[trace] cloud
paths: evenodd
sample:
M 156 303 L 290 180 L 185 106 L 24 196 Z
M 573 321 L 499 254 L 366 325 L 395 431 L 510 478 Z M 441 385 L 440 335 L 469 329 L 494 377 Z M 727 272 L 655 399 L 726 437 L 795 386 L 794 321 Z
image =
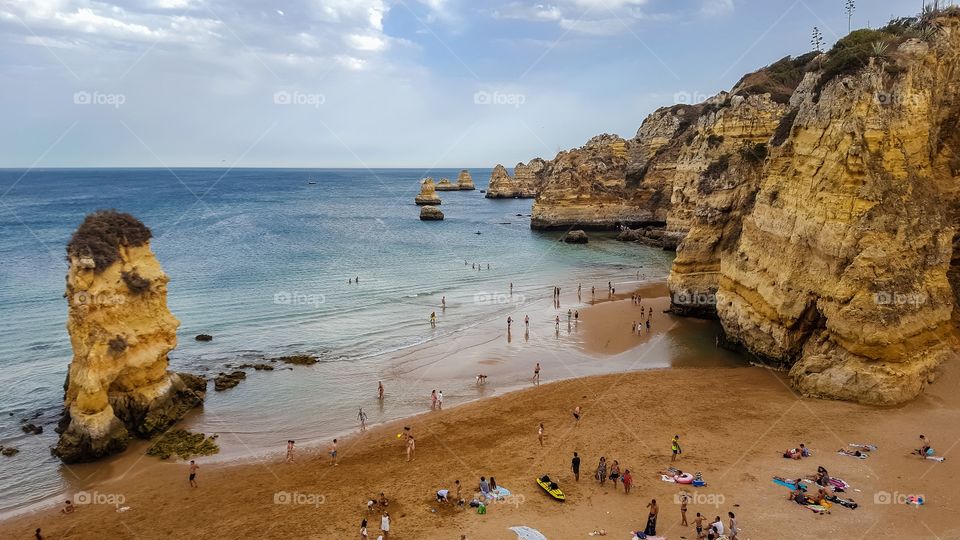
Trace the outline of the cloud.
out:
M 703 0 L 700 12 L 706 16 L 716 16 L 728 14 L 735 11 L 734 0 Z

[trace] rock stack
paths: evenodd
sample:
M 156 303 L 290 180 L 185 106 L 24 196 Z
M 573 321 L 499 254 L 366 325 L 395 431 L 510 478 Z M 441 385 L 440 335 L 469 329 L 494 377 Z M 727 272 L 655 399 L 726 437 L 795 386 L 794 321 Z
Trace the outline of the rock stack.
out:
M 425 221 L 436 221 L 444 219 L 444 214 L 439 209 L 434 206 L 422 206 L 420 213 L 420 220 Z
M 69 267 L 66 282 L 68 313 L 67 329 L 72 342 L 73 356 L 65 386 L 66 392 L 63 416 L 57 430 L 61 438 L 52 453 L 68 463 L 90 461 L 124 450 L 131 435 L 145 438 L 167 429 L 192 408 L 202 403 L 207 382 L 200 377 L 168 371 L 168 353 L 176 346 L 176 331 L 180 323 L 167 308 L 167 278 L 150 248 L 151 231 L 133 216 L 113 211 L 99 211 L 88 216 L 74 234 L 67 248 Z
M 528 164 L 518 163 L 515 167 L 515 176 L 511 177 L 503 166 L 499 164 L 493 170 L 486 196 L 488 198 L 532 198 L 536 197 L 544 178 L 545 167 L 546 161 L 537 157 Z
M 435 188 L 438 191 L 456 191 L 460 189 L 457 185 L 453 184 L 448 178 L 441 178 L 437 184 Z
M 458 189 L 463 190 L 476 190 L 471 174 L 468 170 L 465 169 L 460 171 L 458 175 L 457 184 Z
M 436 193 L 436 187 L 432 178 L 427 178 L 422 181 L 420 193 L 414 198 L 417 205 L 441 205 L 441 200 Z

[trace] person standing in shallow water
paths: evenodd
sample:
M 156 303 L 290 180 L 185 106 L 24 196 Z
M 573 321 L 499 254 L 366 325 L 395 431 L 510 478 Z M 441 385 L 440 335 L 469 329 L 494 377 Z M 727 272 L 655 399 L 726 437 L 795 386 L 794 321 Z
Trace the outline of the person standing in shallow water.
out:
M 360 427 L 361 431 L 365 431 L 366 430 L 366 426 L 367 414 L 364 412 L 362 406 L 359 410 L 358 415 L 358 419 L 360 423 Z
M 537 362 L 534 371 L 533 381 L 535 385 L 539 385 L 540 383 L 540 372 L 541 368 L 539 362 Z
M 383 401 L 384 397 L 384 387 L 381 380 L 378 383 L 378 399 Z

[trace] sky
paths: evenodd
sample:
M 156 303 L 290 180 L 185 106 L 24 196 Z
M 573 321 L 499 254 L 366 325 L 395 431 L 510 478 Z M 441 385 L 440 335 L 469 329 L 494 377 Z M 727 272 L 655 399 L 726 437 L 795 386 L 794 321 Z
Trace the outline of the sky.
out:
M 809 51 L 812 27 L 820 27 L 827 47 L 848 32 L 845 0 L 557 0 L 537 2 L 510 0 L 0 0 L 0 167 L 491 167 L 499 162 L 509 166 L 580 145 L 599 132 L 633 137 L 644 118 L 658 107 L 700 100 L 731 87 L 742 75 L 784 57 Z M 923 0 L 857 0 L 851 27 L 881 26 L 893 16 L 914 15 Z

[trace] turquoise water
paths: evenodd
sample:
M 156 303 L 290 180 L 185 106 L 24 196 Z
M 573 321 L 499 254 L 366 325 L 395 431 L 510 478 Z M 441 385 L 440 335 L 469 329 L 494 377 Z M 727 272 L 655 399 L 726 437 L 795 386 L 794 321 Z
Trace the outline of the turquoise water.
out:
M 0 170 L 0 389 L 0 442 L 23 450 L 0 467 L 0 510 L 42 498 L 61 489 L 69 475 L 47 451 L 57 438 L 53 430 L 62 402 L 62 386 L 71 355 L 64 302 L 65 244 L 86 213 L 107 207 L 133 213 L 154 231 L 152 247 L 170 278 L 168 305 L 181 322 L 178 347 L 169 355 L 173 369 L 214 374 L 232 363 L 291 353 L 310 353 L 321 357 L 321 365 L 284 372 L 256 373 L 234 390 L 211 395 L 203 414 L 192 421 L 204 430 L 230 433 L 239 447 L 283 443 L 291 430 L 308 439 L 341 429 L 352 421 L 360 395 L 370 397 L 378 379 L 387 379 L 396 407 L 384 409 L 369 401 L 371 422 L 419 410 L 419 398 L 403 392 L 405 365 L 416 345 L 437 341 L 456 343 L 473 327 L 502 318 L 522 306 L 548 305 L 553 284 L 563 285 L 565 295 L 580 281 L 605 286 L 606 280 L 623 281 L 642 269 L 649 276 L 666 276 L 673 254 L 597 236 L 586 247 L 558 243 L 558 234 L 529 230 L 530 200 L 487 200 L 483 196 L 490 170 L 471 170 L 479 191 L 441 193 L 445 222 L 420 222 L 413 200 L 423 176 L 456 178 L 457 170 L 343 170 L 88 169 L 82 170 Z M 46 428 L 41 436 L 23 435 L 19 423 L 28 418 Z M 201 332 L 216 336 L 212 343 L 199 343 L 192 338 Z M 440 317 L 435 329 L 426 322 L 432 310 Z M 552 329 L 546 313 L 534 323 Z M 359 284 L 348 284 L 348 279 L 359 276 Z M 445 393 L 454 400 L 456 386 Z M 439 309 L 443 295 L 448 308 Z

